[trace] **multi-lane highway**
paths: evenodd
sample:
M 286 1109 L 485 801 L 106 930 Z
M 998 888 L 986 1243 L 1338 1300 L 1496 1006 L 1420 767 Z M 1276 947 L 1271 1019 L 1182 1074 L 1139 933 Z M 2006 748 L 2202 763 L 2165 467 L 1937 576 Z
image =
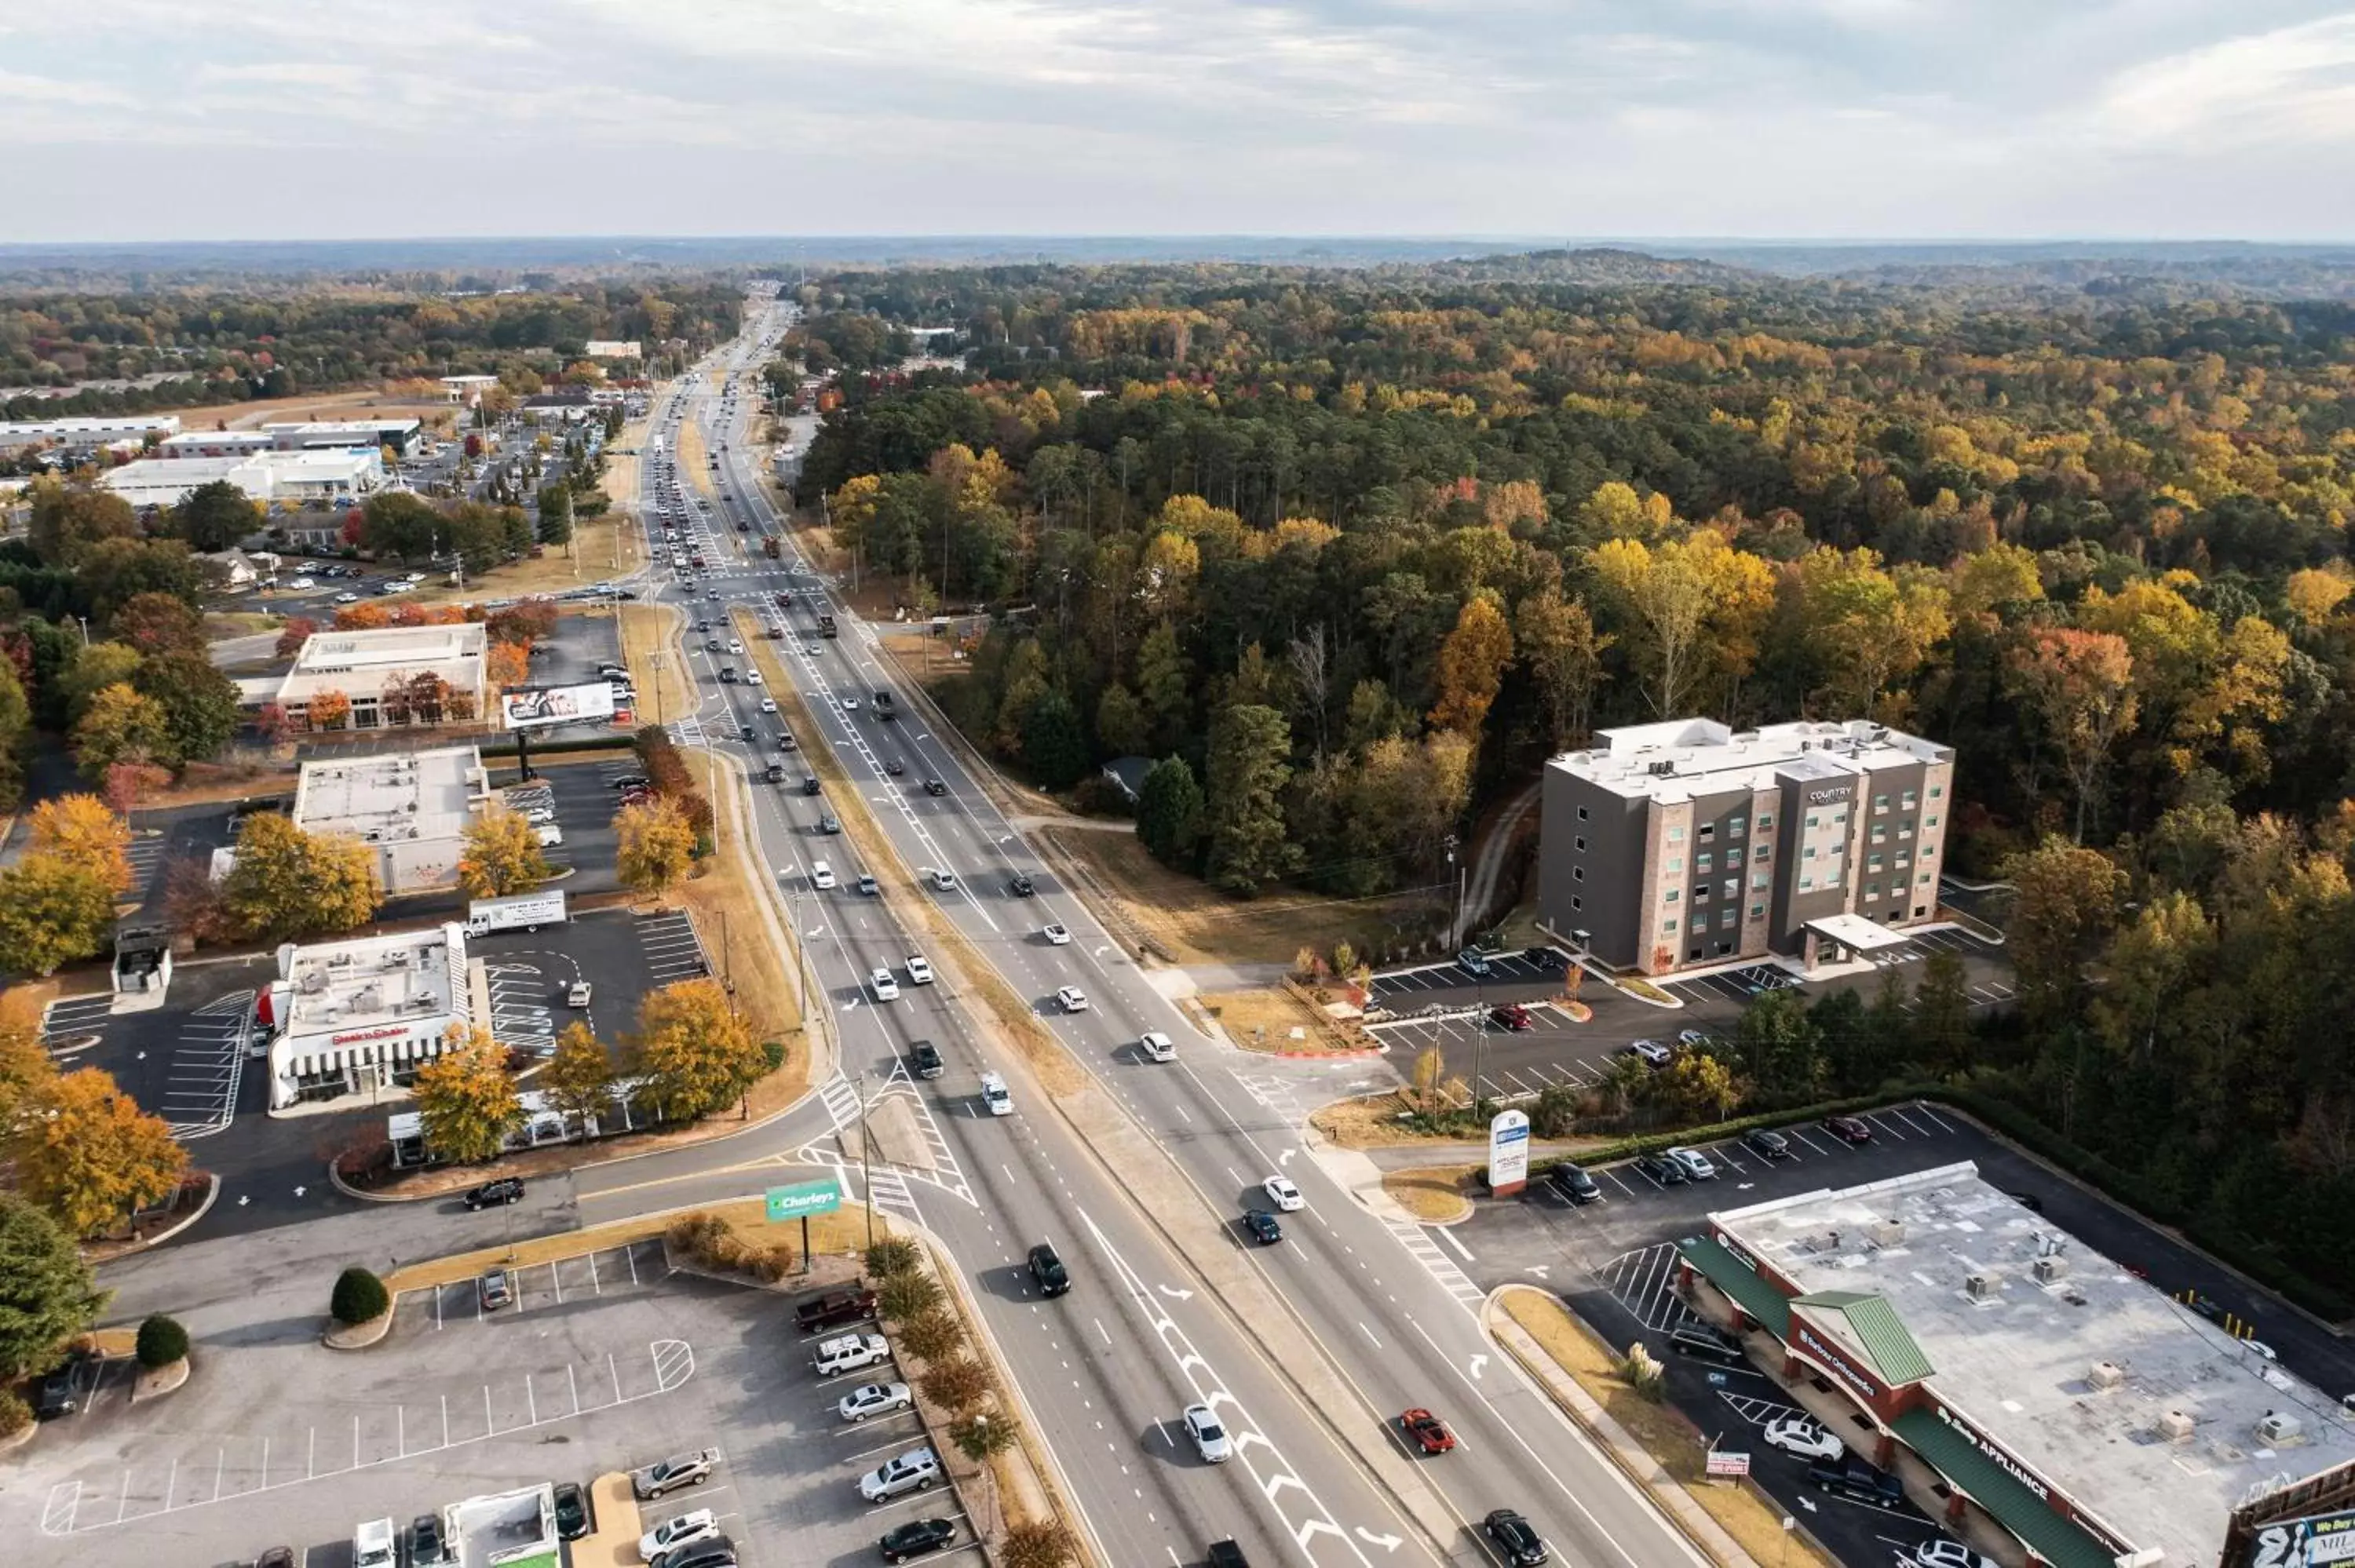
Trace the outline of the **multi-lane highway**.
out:
M 674 453 L 679 420 L 699 424 L 722 502 L 705 518 L 684 507 L 710 571 L 658 588 L 693 618 L 741 608 L 776 617 L 778 591 L 792 592 L 785 640 L 768 642 L 815 723 L 798 741 L 828 747 L 855 785 L 857 801 L 753 784 L 758 842 L 837 1018 L 842 1071 L 804 1111 L 741 1139 L 579 1175 L 584 1219 L 741 1192 L 792 1164 L 836 1165 L 864 1095 L 881 1158 L 873 1200 L 931 1226 L 959 1262 L 1103 1561 L 1121 1565 L 1197 1563 L 1209 1542 L 1233 1536 L 1257 1563 L 1494 1562 L 1478 1525 L 1491 1509 L 1520 1510 L 1553 1542 L 1556 1562 L 1647 1568 L 1700 1560 L 1652 1508 L 1492 1347 L 1478 1325 L 1479 1291 L 1455 1266 L 1444 1234 L 1359 1201 L 1297 1143 L 1294 1107 L 1249 1083 L 1251 1061 L 1198 1033 L 981 792 L 910 693 L 895 724 L 873 713 L 872 693 L 897 687 L 870 635 L 784 535 L 779 560 L 760 553 L 764 536 L 785 533 L 751 472 L 751 377 L 788 318 L 772 306 L 655 408 L 655 429 Z M 954 873 L 954 885 L 917 885 L 988 965 L 1027 998 L 1092 1084 L 1060 1109 L 950 985 L 909 985 L 905 959 L 918 948 L 880 900 L 854 891 L 862 870 L 901 887 L 920 867 Z M 781 718 L 758 712 L 763 688 L 719 683 L 714 660 L 695 638 L 685 653 L 701 704 L 687 729 L 758 773 L 773 758 Z M 1276 1172 L 1295 1181 L 1306 1202 L 1273 1247 L 1249 1246 L 1234 1222 Z M 1463 1441 L 1452 1456 L 1413 1460 L 1390 1430 L 1411 1404 L 1441 1410 Z M 826 810 L 869 812 L 904 864 L 863 866 L 849 838 L 817 832 Z M 1238 1440 L 1232 1463 L 1199 1461 L 1178 1419 L 1196 1401 L 1211 1404 Z M 1055 1243 L 1078 1281 L 1068 1297 L 1041 1301 L 1021 1268 L 1028 1246 Z M 1016 1114 L 990 1118 L 976 1098 L 985 1069 L 1013 1080 Z M 931 1039 L 947 1063 L 940 1078 L 911 1077 L 909 1046 Z M 1177 1062 L 1152 1063 L 1135 1044 L 1149 1029 L 1178 1041 Z M 879 967 L 895 971 L 900 996 L 879 1001 L 866 980 Z M 810 862 L 824 857 L 840 880 L 830 893 L 808 886 Z M 1063 1012 L 1053 999 L 1066 986 L 1085 993 L 1085 1011 Z M 816 636 L 818 612 L 837 617 L 838 639 Z M 1039 936 L 1050 921 L 1072 934 L 1064 946 Z M 1038 889 L 1028 898 L 1010 890 L 1018 872 Z

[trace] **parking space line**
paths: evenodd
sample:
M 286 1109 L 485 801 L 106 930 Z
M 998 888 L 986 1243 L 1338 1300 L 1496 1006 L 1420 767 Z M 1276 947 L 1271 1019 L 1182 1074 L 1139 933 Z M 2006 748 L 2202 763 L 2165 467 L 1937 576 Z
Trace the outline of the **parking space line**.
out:
M 1954 1127 L 1938 1117 L 1925 1106 L 1917 1101 L 1913 1107 L 1944 1131 L 1951 1133 L 1956 1130 Z
M 1795 1126 L 1787 1129 L 1790 1134 L 1805 1143 L 1818 1155 L 1827 1155 L 1831 1151 L 1816 1142 L 1804 1129 Z
M 1870 1122 L 1901 1141 L 1907 1140 L 1906 1135 L 1890 1127 L 1881 1120 L 1879 1113 L 1868 1113 L 1864 1119 Z
M 1919 1136 L 1927 1137 L 1932 1135 L 1908 1116 L 1904 1108 L 1892 1107 L 1888 1113 L 1902 1120 Z

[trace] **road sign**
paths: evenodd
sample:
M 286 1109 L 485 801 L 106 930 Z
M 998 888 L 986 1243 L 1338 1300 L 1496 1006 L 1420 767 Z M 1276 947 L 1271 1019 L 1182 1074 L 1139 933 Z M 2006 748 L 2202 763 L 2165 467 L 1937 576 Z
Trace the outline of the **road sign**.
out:
M 1705 1457 L 1705 1475 L 1711 1478 L 1738 1478 L 1749 1475 L 1751 1467 L 1751 1456 L 1746 1452 L 1710 1450 Z
M 844 1201 L 839 1182 L 832 1177 L 822 1180 L 768 1189 L 766 1192 L 766 1219 L 773 1223 L 794 1219 L 805 1219 L 836 1212 Z
M 1528 1175 L 1529 1119 L 1526 1113 L 1509 1108 L 1497 1113 L 1491 1120 L 1489 1131 L 1488 1181 L 1493 1192 L 1499 1196 L 1509 1196 L 1526 1186 Z

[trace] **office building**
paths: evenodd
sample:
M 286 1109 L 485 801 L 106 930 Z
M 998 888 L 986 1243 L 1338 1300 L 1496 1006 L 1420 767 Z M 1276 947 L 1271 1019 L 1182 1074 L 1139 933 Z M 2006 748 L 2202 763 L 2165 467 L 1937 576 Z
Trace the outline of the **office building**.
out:
M 365 499 L 385 482 L 380 452 L 373 447 L 345 450 L 266 450 L 246 455 L 186 456 L 140 459 L 103 471 L 99 478 L 104 486 L 137 508 L 174 506 L 202 485 L 227 481 L 257 503 L 293 507 L 347 506 Z
M 0 451 L 11 451 L 28 447 L 56 446 L 70 452 L 96 451 L 119 441 L 144 443 L 149 437 L 168 438 L 181 429 L 178 415 L 128 415 L 62 418 L 49 420 L 0 421 Z
M 349 727 L 364 729 L 403 724 L 464 722 L 485 714 L 486 630 L 480 621 L 414 627 L 317 632 L 306 640 L 291 670 L 268 695 L 293 720 L 307 722 L 311 701 L 324 692 L 334 691 L 350 701 Z M 420 695 L 432 694 L 432 682 L 438 682 L 442 701 L 439 710 L 421 711 Z
M 292 820 L 306 832 L 346 835 L 361 841 L 377 854 L 380 879 L 387 894 L 405 894 L 454 885 L 467 830 L 489 798 L 487 772 L 474 746 L 452 746 L 406 753 L 307 762 L 302 766 Z
M 274 449 L 282 451 L 341 450 L 358 447 L 390 448 L 398 455 L 405 455 L 415 446 L 421 430 L 421 422 L 413 417 L 368 419 L 273 422 L 261 425 L 261 432 L 269 437 Z
M 1868 722 L 1796 722 L 1736 732 L 1712 720 L 1690 719 L 1600 731 L 1594 747 L 1552 758 L 1544 769 L 1539 902 L 1543 923 L 1608 965 L 1649 974 L 1773 954 L 1816 962 L 1901 941 L 1894 928 L 1933 918 L 1952 793 L 1953 749 Z

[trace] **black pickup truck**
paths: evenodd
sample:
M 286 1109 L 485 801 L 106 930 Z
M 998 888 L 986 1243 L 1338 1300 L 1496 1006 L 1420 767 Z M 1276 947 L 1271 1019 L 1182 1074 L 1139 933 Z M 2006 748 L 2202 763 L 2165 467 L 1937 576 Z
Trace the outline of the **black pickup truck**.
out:
M 874 1290 L 844 1290 L 826 1291 L 795 1303 L 794 1313 L 797 1328 L 805 1334 L 871 1319 L 875 1315 L 877 1298 Z

